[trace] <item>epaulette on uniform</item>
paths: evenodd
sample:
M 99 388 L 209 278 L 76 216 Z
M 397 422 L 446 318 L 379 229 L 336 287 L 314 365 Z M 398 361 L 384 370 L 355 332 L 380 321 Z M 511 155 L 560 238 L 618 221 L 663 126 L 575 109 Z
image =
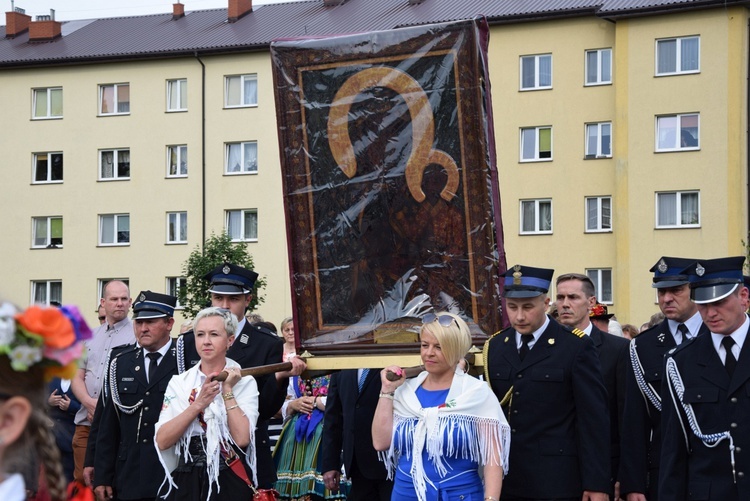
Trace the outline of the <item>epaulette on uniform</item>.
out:
M 586 335 L 584 331 L 577 328 L 573 328 L 569 326 L 562 324 L 559 325 L 565 330 L 571 333 L 580 338 L 582 338 Z
M 284 341 L 279 336 L 268 329 L 254 325 L 252 325 L 252 328 L 259 332 L 276 339 L 277 339 Z
M 682 343 L 681 344 L 672 348 L 665 354 L 665 358 L 672 357 L 687 347 L 693 344 L 696 338 L 694 337 Z
M 112 348 L 110 352 L 110 359 L 121 356 L 121 355 L 130 351 L 134 351 L 139 347 L 135 343 L 120 345 Z

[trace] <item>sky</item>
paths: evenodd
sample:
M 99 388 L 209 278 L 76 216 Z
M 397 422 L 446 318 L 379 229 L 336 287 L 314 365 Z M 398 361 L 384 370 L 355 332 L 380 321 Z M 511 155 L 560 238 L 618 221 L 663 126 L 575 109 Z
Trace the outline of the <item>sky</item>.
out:
M 172 12 L 172 4 L 176 2 L 171 0 L 14 0 L 14 6 L 25 9 L 26 14 L 35 19 L 37 15 L 49 15 L 51 9 L 55 9 L 55 19 L 60 21 L 110 17 L 131 16 Z M 184 4 L 186 11 L 220 8 L 226 8 L 229 0 L 180 0 Z M 287 2 L 291 0 L 253 0 L 253 5 Z M 11 10 L 11 0 L 2 0 L 4 13 Z M 4 17 L 0 23 L 4 24 Z

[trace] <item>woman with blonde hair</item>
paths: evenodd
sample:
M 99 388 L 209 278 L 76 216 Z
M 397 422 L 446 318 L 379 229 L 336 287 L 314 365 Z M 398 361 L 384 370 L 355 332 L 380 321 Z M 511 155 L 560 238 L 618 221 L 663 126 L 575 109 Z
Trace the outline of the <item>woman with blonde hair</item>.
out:
M 36 458 L 39 462 L 50 497 L 55 501 L 63 501 L 66 497 L 66 480 L 60 461 L 60 456 L 46 411 L 47 402 L 46 383 L 54 377 L 71 378 L 77 369 L 77 359 L 82 353 L 82 341 L 91 337 L 91 332 L 76 307 L 46 308 L 35 305 L 20 313 L 11 303 L 0 303 L 0 498 L 4 501 L 24 501 L 27 497 L 27 487 L 34 492 L 37 486 L 25 486 L 19 471 L 29 468 Z
M 487 384 L 464 373 L 457 365 L 471 346 L 471 336 L 467 323 L 455 314 L 442 312 L 425 316 L 420 334 L 420 353 L 424 369 L 416 378 L 405 380 L 401 367 L 391 366 L 381 371 L 381 393 L 372 426 L 373 445 L 386 462 L 390 478 L 395 478 L 392 501 L 418 500 L 423 501 L 470 499 L 498 501 L 507 464 L 510 444 L 510 429 L 497 399 Z M 395 382 L 387 377 L 388 371 L 400 377 Z M 482 469 L 483 482 L 478 473 Z

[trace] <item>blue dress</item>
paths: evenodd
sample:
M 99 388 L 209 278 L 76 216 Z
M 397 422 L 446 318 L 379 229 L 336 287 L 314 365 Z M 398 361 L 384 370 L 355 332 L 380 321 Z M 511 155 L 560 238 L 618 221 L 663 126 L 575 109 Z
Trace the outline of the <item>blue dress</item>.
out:
M 458 456 L 461 448 L 460 440 L 453 455 L 444 454 L 443 459 L 447 465 L 449 471 L 445 477 L 440 477 L 433 464 L 429 459 L 426 451 L 422 451 L 423 466 L 426 474 L 435 487 L 427 484 L 426 501 L 451 501 L 455 500 L 472 501 L 484 501 L 484 488 L 478 472 L 478 463 Z M 413 501 L 418 499 L 410 472 L 412 461 L 405 451 L 401 451 L 396 470 L 394 488 L 392 494 L 391 501 Z M 423 408 L 436 407 L 444 403 L 450 389 L 430 391 L 420 386 L 416 391 L 416 395 Z

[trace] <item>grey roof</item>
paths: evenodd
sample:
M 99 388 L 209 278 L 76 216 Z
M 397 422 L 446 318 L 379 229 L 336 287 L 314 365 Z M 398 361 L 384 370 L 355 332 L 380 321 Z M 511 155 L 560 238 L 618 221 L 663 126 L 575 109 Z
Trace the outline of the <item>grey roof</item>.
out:
M 258 6 L 234 23 L 227 22 L 227 9 L 213 9 L 189 12 L 182 19 L 172 20 L 172 13 L 62 22 L 63 36 L 49 42 L 28 42 L 28 31 L 12 39 L 5 39 L 5 26 L 0 26 L 0 67 L 29 66 L 44 64 L 61 64 L 141 58 L 157 58 L 267 49 L 273 40 L 383 30 L 404 26 L 426 24 L 483 16 L 492 24 L 571 16 L 593 15 L 612 18 L 698 8 L 725 7 L 731 4 L 748 5 L 749 0 L 426 0 L 412 6 L 408 0 L 349 0 L 337 6 L 326 6 L 322 0 L 311 0 Z

